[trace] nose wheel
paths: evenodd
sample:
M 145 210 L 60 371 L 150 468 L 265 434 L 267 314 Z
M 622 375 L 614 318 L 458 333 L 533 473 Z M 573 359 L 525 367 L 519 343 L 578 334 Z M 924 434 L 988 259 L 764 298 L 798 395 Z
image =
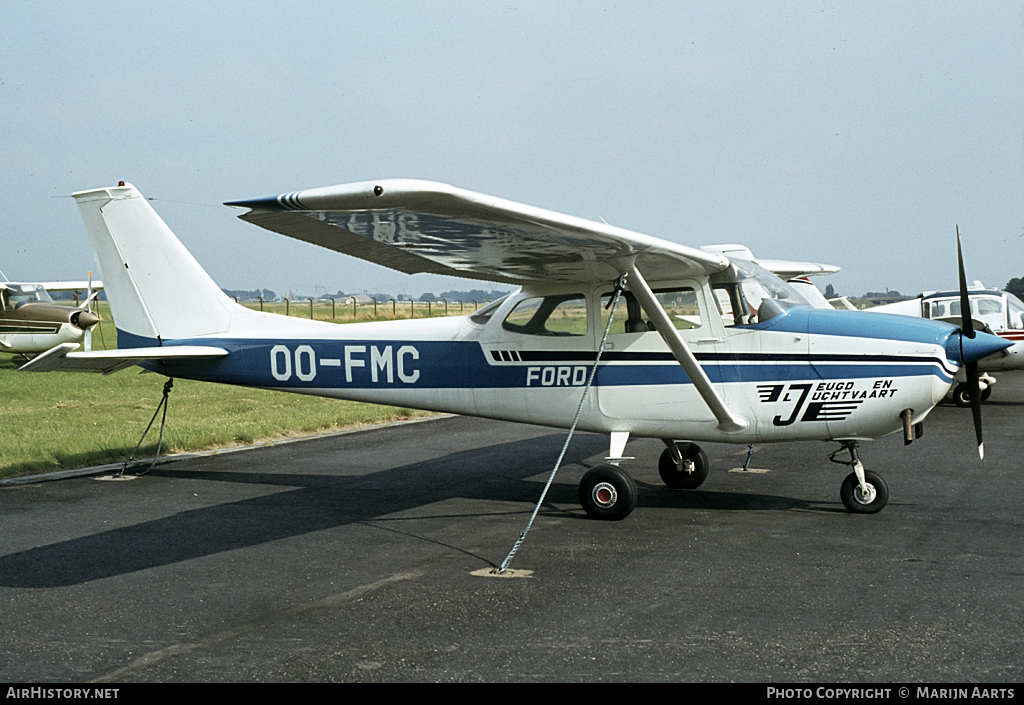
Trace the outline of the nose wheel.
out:
M 659 473 L 664 483 L 669 487 L 675 489 L 696 489 L 707 479 L 709 470 L 709 463 L 706 455 L 700 447 L 693 443 L 677 443 L 665 440 L 667 447 L 659 459 Z
M 829 459 L 833 462 L 852 466 L 854 471 L 845 478 L 840 489 L 840 497 L 847 510 L 853 513 L 864 514 L 871 514 L 879 512 L 886 505 L 888 498 L 888 488 L 882 477 L 875 473 L 864 469 L 857 452 L 858 445 L 856 441 L 842 441 L 842 448 L 830 454 Z M 838 460 L 834 457 L 843 450 L 849 450 L 851 461 Z

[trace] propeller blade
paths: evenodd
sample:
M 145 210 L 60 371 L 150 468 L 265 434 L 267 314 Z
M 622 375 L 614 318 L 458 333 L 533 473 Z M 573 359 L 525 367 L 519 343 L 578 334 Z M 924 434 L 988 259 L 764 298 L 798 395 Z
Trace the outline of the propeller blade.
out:
M 977 361 L 966 362 L 965 369 L 974 425 L 978 444 L 979 458 L 984 459 L 984 452 L 981 413 L 981 398 L 978 365 Z M 956 228 L 957 238 L 958 270 L 961 308 L 961 335 L 969 339 L 974 339 L 976 335 L 973 324 L 963 258 L 958 224 Z
M 93 299 L 95 295 L 92 289 L 92 273 L 90 269 L 88 279 L 88 287 L 86 303 L 86 310 L 91 316 L 93 312 Z M 84 340 L 84 348 L 86 352 L 92 352 L 92 326 L 85 327 Z
M 961 312 L 961 328 L 966 337 L 973 339 L 975 334 L 971 313 L 969 296 L 967 286 L 958 224 L 956 228 L 957 238 L 957 247 Z
M 981 413 L 981 397 L 979 381 L 978 362 L 971 362 L 966 365 L 967 380 L 973 420 L 978 444 L 979 458 L 984 459 L 984 452 L 982 428 Z

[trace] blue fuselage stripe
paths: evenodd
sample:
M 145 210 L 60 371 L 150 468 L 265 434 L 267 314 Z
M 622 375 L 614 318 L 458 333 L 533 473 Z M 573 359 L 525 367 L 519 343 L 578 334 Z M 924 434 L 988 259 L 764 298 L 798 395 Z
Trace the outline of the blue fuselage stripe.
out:
M 519 351 L 520 360 L 497 361 L 478 342 L 395 340 L 293 340 L 271 341 L 257 339 L 205 338 L 167 342 L 167 346 L 199 344 L 229 349 L 230 355 L 214 360 L 147 363 L 146 367 L 171 376 L 240 385 L 275 388 L 414 388 L 427 389 L 516 388 L 548 384 L 575 386 L 583 384 L 593 364 L 592 352 Z M 697 358 L 713 383 L 735 383 L 817 379 L 823 380 L 934 375 L 948 384 L 953 379 L 940 356 L 857 355 L 853 354 L 697 354 Z M 600 386 L 686 384 L 690 381 L 670 353 L 609 353 L 603 356 L 594 384 Z M 129 337 L 123 341 L 136 344 L 123 347 L 150 346 L 157 342 Z

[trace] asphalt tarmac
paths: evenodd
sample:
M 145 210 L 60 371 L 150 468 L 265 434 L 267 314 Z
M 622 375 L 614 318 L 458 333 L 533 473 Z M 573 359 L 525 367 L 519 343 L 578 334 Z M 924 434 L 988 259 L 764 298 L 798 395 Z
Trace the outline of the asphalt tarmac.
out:
M 605 437 L 581 433 L 574 440 L 534 525 L 510 566 L 518 578 L 485 575 L 503 562 L 527 522 L 564 441 L 565 431 L 456 417 L 161 464 L 145 476 L 125 481 L 83 477 L 0 488 L 0 681 L 65 683 L 341 681 L 345 682 L 694 681 L 777 683 L 1004 683 L 1024 680 L 1024 521 L 1024 491 L 1018 454 L 1024 429 L 1024 373 L 1003 374 L 984 410 L 986 459 L 978 462 L 969 410 L 941 404 L 926 421 L 924 437 L 905 448 L 899 436 L 862 446 L 862 460 L 889 483 L 890 503 L 877 515 L 850 515 L 839 500 L 839 485 L 850 469 L 827 461 L 836 443 L 756 445 L 748 472 L 741 472 L 747 446 L 706 445 L 712 473 L 699 491 L 669 490 L 658 479 L 659 440 L 631 440 L 626 450 L 640 491 L 637 509 L 623 522 L 590 521 L 578 504 L 576 482 L 608 453 Z

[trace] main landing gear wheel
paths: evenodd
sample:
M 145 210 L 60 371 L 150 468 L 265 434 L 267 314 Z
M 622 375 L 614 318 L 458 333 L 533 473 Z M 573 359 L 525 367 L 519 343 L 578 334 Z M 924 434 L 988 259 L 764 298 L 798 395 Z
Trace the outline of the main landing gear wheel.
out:
M 673 448 L 666 448 L 659 459 L 659 473 L 662 479 L 667 486 L 674 489 L 696 489 L 706 480 L 709 470 L 709 463 L 706 455 L 698 445 L 691 443 L 676 444 L 675 449 L 681 454 L 679 463 L 673 456 Z
M 615 466 L 603 465 L 592 469 L 585 474 L 579 485 L 579 493 L 580 503 L 589 516 L 596 519 L 609 520 L 621 520 L 628 516 L 636 506 L 638 492 L 634 481 L 629 474 Z
M 888 499 L 888 489 L 884 480 L 878 475 L 870 471 L 864 471 L 867 490 L 866 494 L 862 489 L 855 473 L 850 473 L 842 483 L 840 495 L 844 505 L 850 512 L 864 514 L 871 514 L 879 512 L 885 505 Z

